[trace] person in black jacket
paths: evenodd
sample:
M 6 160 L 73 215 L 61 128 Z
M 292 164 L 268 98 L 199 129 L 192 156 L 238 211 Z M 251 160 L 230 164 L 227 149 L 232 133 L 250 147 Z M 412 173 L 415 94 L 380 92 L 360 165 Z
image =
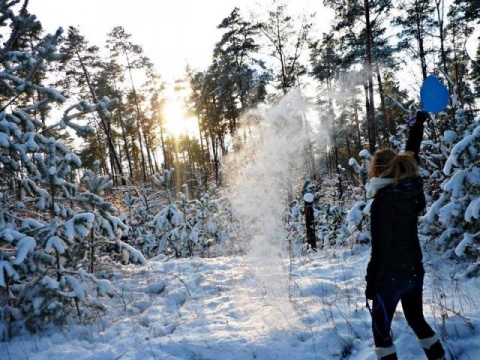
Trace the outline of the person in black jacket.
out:
M 369 174 L 369 184 L 366 197 L 373 198 L 371 209 L 371 257 L 367 268 L 366 281 L 366 300 L 372 300 L 371 312 L 375 351 L 378 358 L 384 360 L 392 360 L 397 359 L 396 349 L 391 335 L 391 323 L 397 304 L 401 301 L 406 320 L 415 333 L 428 359 L 443 359 L 445 353 L 438 336 L 424 319 L 422 301 L 424 270 L 417 226 L 418 217 L 424 210 L 426 204 L 422 180 L 418 174 L 419 151 L 423 133 L 424 122 L 429 114 L 420 110 L 416 115 L 415 123 L 411 126 L 404 153 L 396 154 L 392 149 L 382 149 L 377 151 L 372 158 Z

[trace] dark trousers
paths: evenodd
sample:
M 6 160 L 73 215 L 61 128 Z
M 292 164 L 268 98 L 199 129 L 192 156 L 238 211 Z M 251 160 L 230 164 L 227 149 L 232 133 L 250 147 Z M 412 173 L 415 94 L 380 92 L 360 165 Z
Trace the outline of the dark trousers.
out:
M 424 339 L 433 336 L 435 333 L 425 320 L 423 313 L 423 300 L 422 296 L 423 286 L 423 271 L 410 270 L 389 274 L 387 275 L 379 288 L 376 298 L 373 302 L 372 309 L 372 328 L 376 347 L 388 347 L 394 344 L 391 335 L 391 324 L 394 313 L 399 301 L 401 302 L 405 317 L 409 325 L 419 339 Z

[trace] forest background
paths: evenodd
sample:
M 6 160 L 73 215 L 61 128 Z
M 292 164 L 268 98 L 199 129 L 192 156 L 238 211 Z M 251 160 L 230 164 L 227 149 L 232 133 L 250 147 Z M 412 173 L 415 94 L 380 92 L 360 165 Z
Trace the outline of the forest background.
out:
M 313 35 L 312 13 L 291 14 L 287 3 L 274 1 L 266 13 L 249 14 L 236 7 L 217 25 L 223 34 L 213 49 L 211 63 L 202 71 L 187 67 L 184 78 L 175 80 L 175 101 L 180 101 L 197 126 L 176 134 L 168 129 L 171 92 L 141 47 L 121 25 L 109 31 L 104 49 L 91 45 L 75 26 L 45 35 L 40 20 L 29 12 L 28 1 L 0 1 L 1 20 L 0 125 L 0 275 L 1 337 L 7 339 L 26 328 L 33 331 L 76 314 L 82 321 L 96 316 L 102 296 L 116 293 L 106 274 L 116 262 L 146 263 L 147 259 L 242 254 L 249 249 L 252 240 L 266 225 L 283 229 L 282 244 L 290 253 L 308 252 L 302 214 L 304 210 L 303 193 L 314 193 L 316 242 L 319 249 L 368 243 L 368 202 L 364 195 L 369 158 L 375 150 L 386 145 L 401 151 L 408 119 L 421 107 L 418 96 L 423 79 L 434 73 L 448 86 L 452 98 L 446 111 L 433 115 L 428 124 L 422 154 L 422 175 L 425 179 L 429 207 L 422 224 L 422 232 L 431 239 L 437 251 L 464 262 L 466 276 L 476 276 L 480 268 L 478 243 L 480 208 L 480 188 L 478 107 L 480 66 L 478 48 L 474 58 L 465 45 L 478 35 L 479 2 L 456 0 L 447 6 L 441 0 L 401 1 L 368 0 L 359 2 L 325 1 L 335 14 L 330 29 L 318 38 Z M 258 201 L 271 205 L 261 222 L 250 209 Z M 239 201 L 238 190 L 241 182 L 250 188 L 250 199 Z M 254 168 L 261 147 L 262 168 Z M 267 133 L 282 141 L 269 143 Z

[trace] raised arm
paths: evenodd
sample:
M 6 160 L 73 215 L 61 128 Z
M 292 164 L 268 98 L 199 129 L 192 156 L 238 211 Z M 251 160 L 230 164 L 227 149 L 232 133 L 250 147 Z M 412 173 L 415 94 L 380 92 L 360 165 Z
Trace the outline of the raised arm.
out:
M 409 133 L 405 148 L 405 151 L 409 151 L 413 152 L 417 163 L 420 163 L 419 155 L 421 142 L 423 137 L 424 123 L 428 117 L 428 113 L 423 111 L 417 111 L 416 115 L 416 119 L 409 131 Z

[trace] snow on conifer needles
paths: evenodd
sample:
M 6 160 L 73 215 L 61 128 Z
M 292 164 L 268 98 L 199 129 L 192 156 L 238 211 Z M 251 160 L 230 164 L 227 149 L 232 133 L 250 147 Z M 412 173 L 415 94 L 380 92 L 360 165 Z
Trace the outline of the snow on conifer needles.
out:
M 0 193 L 0 266 L 2 274 L 0 278 L 1 313 L 0 320 L 0 340 L 4 341 L 26 329 L 39 330 L 50 322 L 61 322 L 67 317 L 77 315 L 82 321 L 98 313 L 97 297 L 113 293 L 113 289 L 105 279 L 99 279 L 93 275 L 93 263 L 88 269 L 85 253 L 89 252 L 95 256 L 93 243 L 86 240 L 101 233 L 114 242 L 123 224 L 112 216 L 113 209 L 106 209 L 103 201 L 91 193 L 81 194 L 72 172 L 81 166 L 81 160 L 66 146 L 49 132 L 56 127 L 73 129 L 80 135 L 89 134 L 93 128 L 74 122 L 92 111 L 105 112 L 117 101 L 105 98 L 98 104 L 90 104 L 82 101 L 67 108 L 59 121 L 48 128 L 44 122 L 54 103 L 63 104 L 67 100 L 59 91 L 38 84 L 49 64 L 59 60 L 61 56 L 57 51 L 58 40 L 62 33 L 61 28 L 53 35 L 46 35 L 34 49 L 20 47 L 16 42 L 27 32 L 37 30 L 39 22 L 23 8 L 17 16 L 13 8 L 16 2 L 1 2 L 0 26 L 11 30 L 3 34 L 6 40 L 0 55 L 2 66 L 0 73 L 2 89 L 2 107 L 0 111 L 0 167 L 2 174 Z M 90 203 L 90 208 L 97 208 L 96 212 L 79 210 L 87 208 L 86 203 Z

